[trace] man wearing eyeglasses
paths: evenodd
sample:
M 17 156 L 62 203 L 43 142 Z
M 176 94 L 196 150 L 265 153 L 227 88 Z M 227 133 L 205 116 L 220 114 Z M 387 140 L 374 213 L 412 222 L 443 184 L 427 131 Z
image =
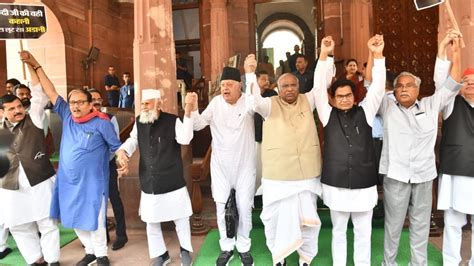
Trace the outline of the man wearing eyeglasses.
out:
M 315 89 L 300 95 L 300 81 L 294 74 L 288 73 L 281 75 L 278 80 L 279 95 L 263 98 L 255 75 L 256 63 L 255 56 L 251 54 L 245 59 L 244 66 L 247 84 L 246 96 L 253 110 L 263 117 L 262 153 L 261 157 L 262 165 L 262 192 L 263 208 L 261 218 L 265 228 L 266 244 L 271 252 L 274 265 L 286 265 L 286 258 L 296 250 L 299 255 L 299 266 L 309 265 L 318 252 L 318 238 L 321 222 L 317 213 L 317 196 L 321 194 L 320 176 L 321 172 L 321 152 L 313 112 L 315 105 L 313 93 Z M 315 78 L 318 82 L 322 79 L 331 80 L 333 72 L 332 68 L 327 72 Z
M 50 217 L 61 220 L 62 225 L 67 228 L 73 228 L 84 246 L 86 255 L 75 265 L 84 266 L 96 260 L 98 265 L 110 265 L 107 255 L 106 228 L 106 207 L 108 195 L 109 169 L 109 160 L 110 152 L 116 151 L 121 144 L 107 115 L 99 112 L 93 108 L 92 97 L 90 93 L 81 89 L 74 89 L 68 95 L 67 102 L 60 96 L 42 68 L 33 56 L 27 51 L 21 51 L 20 56 L 22 61 L 31 66 L 37 75 L 44 91 L 54 105 L 53 110 L 59 115 L 63 122 L 59 164 L 56 183 L 50 210 Z
M 350 80 L 340 79 L 331 84 L 328 92 L 325 84 L 321 84 L 321 80 L 314 79 L 315 84 L 320 83 L 315 89 L 314 99 L 320 120 L 324 127 L 325 143 L 323 153 L 323 164 L 321 178 L 324 204 L 329 207 L 332 224 L 332 249 L 333 265 L 347 265 L 347 238 L 346 234 L 349 219 L 351 219 L 354 226 L 354 265 L 371 265 L 371 237 L 373 209 L 377 203 L 377 176 L 375 154 L 373 147 L 372 132 L 372 127 L 375 116 L 385 93 L 385 59 L 383 55 L 384 42 L 382 35 L 376 35 L 369 39 L 367 44 L 373 60 L 373 79 L 366 98 L 360 105 L 356 105 L 355 93 L 356 85 Z M 334 42 L 331 37 L 325 37 L 322 42 L 321 53 L 316 70 L 316 78 L 321 72 L 325 73 L 327 68 L 332 69 L 333 65 L 326 62 L 328 54 L 333 52 Z M 327 93 L 333 98 L 330 102 Z
M 407 212 L 410 223 L 410 244 L 411 252 L 410 265 L 428 265 L 427 250 L 432 200 L 432 180 L 437 177 L 434 148 L 436 140 L 438 124 L 438 113 L 453 101 L 461 86 L 460 60 L 459 35 L 454 35 L 451 40 L 452 59 L 453 63 L 450 72 L 450 76 L 445 79 L 442 87 L 431 96 L 417 101 L 421 80 L 410 72 L 403 72 L 396 77 L 394 82 L 396 102 L 387 97 L 383 99 L 379 112 L 384 121 L 384 138 L 379 172 L 386 175 L 383 182 L 385 215 L 384 256 L 383 265 L 397 265 L 396 261 L 401 233 Z

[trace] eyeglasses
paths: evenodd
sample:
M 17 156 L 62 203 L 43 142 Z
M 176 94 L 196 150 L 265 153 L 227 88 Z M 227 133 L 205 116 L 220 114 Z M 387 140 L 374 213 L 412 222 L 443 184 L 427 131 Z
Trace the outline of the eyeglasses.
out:
M 77 106 L 82 106 L 89 101 L 85 100 L 79 100 L 77 101 L 69 101 L 69 105 L 72 106 L 79 105 Z
M 417 87 L 416 83 L 411 82 L 406 84 L 399 83 L 395 84 L 395 89 L 399 89 L 406 88 L 410 89 L 413 88 L 417 88 Z
M 348 93 L 350 94 L 342 95 L 335 95 L 336 100 L 341 101 L 344 99 L 349 99 L 347 100 L 353 99 L 354 95 L 353 93 Z

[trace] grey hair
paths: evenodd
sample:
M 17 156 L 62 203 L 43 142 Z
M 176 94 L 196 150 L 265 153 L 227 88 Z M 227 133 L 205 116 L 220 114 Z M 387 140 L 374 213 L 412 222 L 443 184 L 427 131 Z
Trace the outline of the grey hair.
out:
M 415 81 L 417 88 L 420 88 L 421 80 L 419 77 L 409 72 L 405 71 L 403 72 L 402 72 L 395 78 L 393 83 L 393 87 L 396 88 L 396 84 L 398 83 L 398 79 L 403 76 L 408 76 L 412 77 Z
M 295 78 L 297 82 L 298 88 L 299 86 L 299 80 L 294 74 L 290 73 L 285 73 L 283 74 L 278 78 L 277 83 L 278 88 L 280 88 L 280 83 L 281 79 L 282 79 L 288 76 L 291 76 Z

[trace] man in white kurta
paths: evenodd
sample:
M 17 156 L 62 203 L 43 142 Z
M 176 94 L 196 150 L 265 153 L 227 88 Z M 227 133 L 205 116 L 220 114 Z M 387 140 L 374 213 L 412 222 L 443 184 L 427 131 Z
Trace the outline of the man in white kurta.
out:
M 253 259 L 250 254 L 251 241 L 250 234 L 252 227 L 252 209 L 256 178 L 256 166 L 254 120 L 254 114 L 241 92 L 240 75 L 238 69 L 226 67 L 223 71 L 220 84 L 221 95 L 214 97 L 202 114 L 193 111 L 194 130 L 200 130 L 209 125 L 211 130 L 212 138 L 212 153 L 210 167 L 211 171 L 212 193 L 216 206 L 218 227 L 220 235 L 220 242 L 221 253 L 217 261 L 217 265 L 225 265 L 232 258 L 234 247 L 238 250 L 243 265 L 253 265 Z M 225 212 L 225 204 L 232 188 L 236 190 L 236 201 L 239 217 L 237 232 L 235 238 L 226 237 Z
M 299 265 L 309 265 L 318 252 L 318 238 L 321 222 L 317 213 L 316 199 L 317 195 L 321 195 L 321 185 L 319 176 L 321 172 L 321 153 L 313 113 L 315 106 L 313 93 L 315 89 L 305 94 L 299 94 L 299 81 L 293 74 L 283 74 L 278 81 L 279 95 L 266 98 L 262 98 L 254 73 L 256 64 L 255 55 L 249 55 L 244 64 L 246 72 L 247 90 L 247 96 L 253 109 L 264 118 L 263 128 L 262 155 L 262 187 L 263 207 L 261 218 L 265 227 L 266 243 L 272 254 L 273 264 L 280 265 L 285 265 L 285 258 L 295 251 L 299 252 Z M 325 81 L 331 79 L 334 70 L 330 69 L 327 73 L 320 73 L 315 78 L 315 86 L 325 86 Z
M 51 198 L 55 180 L 54 176 L 45 180 L 38 184 L 31 185 L 20 159 L 18 169 L 18 189 L 14 190 L 0 188 L 0 215 L 5 228 L 9 228 L 14 238 L 23 257 L 28 264 L 39 263 L 46 261 L 52 265 L 58 264 L 60 251 L 59 250 L 59 230 L 55 221 L 49 217 Z M 37 79 L 33 79 L 31 107 L 29 114 L 31 120 L 36 128 L 43 130 L 43 123 L 45 115 L 44 108 L 48 101 L 48 97 L 43 92 L 41 86 L 37 81 Z M 7 126 L 3 130 L 13 130 L 20 122 L 8 124 L 6 120 L 3 125 Z M 38 152 L 35 157 L 29 160 L 35 160 L 47 155 Z M 39 231 L 41 234 L 41 240 L 38 234 Z M 17 102 L 21 104 L 19 99 L 13 103 Z M 34 71 L 29 71 L 35 75 Z
M 385 83 L 385 61 L 382 52 L 384 46 L 382 36 L 375 35 L 368 42 L 369 52 L 375 57 L 372 71 L 373 75 L 373 81 L 369 88 L 367 96 L 359 106 L 354 105 L 354 95 L 355 85 L 350 81 L 339 80 L 332 84 L 329 92 L 333 98 L 333 107 L 329 104 L 327 91 L 324 85 L 316 88 L 315 101 L 319 117 L 324 127 L 325 137 L 324 158 L 322 176 L 324 203 L 330 208 L 333 227 L 332 234 L 332 251 L 333 265 L 347 265 L 347 239 L 346 234 L 349 217 L 354 225 L 354 265 L 371 265 L 371 229 L 372 211 L 377 202 L 377 175 L 371 130 L 373 121 L 384 95 Z M 327 50 L 324 42 L 328 42 L 333 49 L 334 41 L 328 37 L 323 39 L 323 46 L 315 76 L 320 72 L 325 72 L 328 67 L 332 69 L 332 65 L 327 66 L 326 61 Z
M 474 169 L 472 165 L 474 136 L 474 69 L 465 69 L 463 76 L 463 86 L 455 100 L 442 110 L 443 126 L 440 154 L 441 161 L 438 200 L 438 210 L 444 210 L 443 259 L 443 265 L 458 265 L 462 260 L 461 256 L 462 228 L 467 222 L 467 215 L 471 215 L 471 225 L 474 227 Z M 448 37 L 443 43 L 448 43 L 439 47 L 438 55 L 434 78 L 436 89 L 441 89 L 442 82 L 448 76 L 450 61 L 446 60 L 446 46 L 450 41 Z M 474 228 L 471 229 L 471 254 L 474 254 Z M 474 260 L 471 258 L 467 265 L 474 265 Z
M 142 220 L 147 223 L 147 234 L 149 253 L 153 266 L 167 265 L 170 259 L 163 237 L 161 229 L 161 222 L 171 221 L 175 223 L 180 245 L 181 265 L 191 266 L 191 259 L 189 252 L 193 251 L 191 244 L 191 234 L 189 218 L 192 214 L 191 203 L 183 176 L 180 145 L 188 145 L 193 137 L 192 122 L 190 114 L 193 107 L 187 106 L 183 122 L 177 116 L 161 111 L 161 99 L 159 91 L 154 89 L 147 89 L 142 91 L 142 110 L 134 125 L 130 136 L 117 152 L 120 165 L 140 147 L 140 166 L 139 170 L 141 190 L 141 196 L 139 212 Z

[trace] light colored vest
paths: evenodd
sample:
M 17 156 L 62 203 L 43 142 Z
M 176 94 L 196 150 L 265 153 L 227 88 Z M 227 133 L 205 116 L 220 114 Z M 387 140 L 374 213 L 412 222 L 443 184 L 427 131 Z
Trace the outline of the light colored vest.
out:
M 286 181 L 310 179 L 321 175 L 321 152 L 314 117 L 308 101 L 304 94 L 300 94 L 295 104 L 289 104 L 285 102 L 278 96 L 271 97 L 271 111 L 270 115 L 263 124 L 262 159 L 262 177 L 266 179 L 277 180 L 288 180 Z

